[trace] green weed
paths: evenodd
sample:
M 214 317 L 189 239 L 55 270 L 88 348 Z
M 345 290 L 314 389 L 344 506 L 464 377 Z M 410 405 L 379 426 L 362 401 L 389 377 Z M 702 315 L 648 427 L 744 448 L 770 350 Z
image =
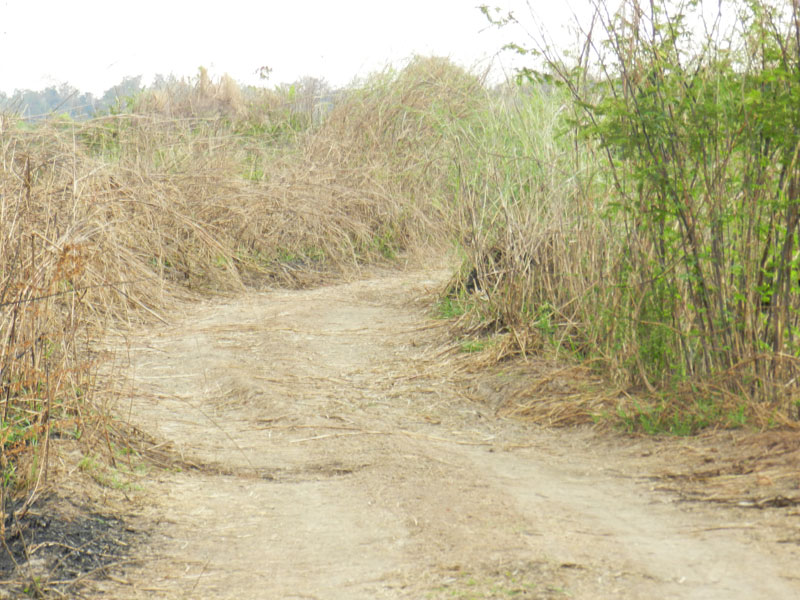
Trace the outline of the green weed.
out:
M 726 412 L 718 401 L 708 398 L 699 397 L 685 404 L 668 398 L 646 402 L 634 401 L 631 407 L 618 407 L 615 419 L 624 430 L 630 433 L 641 432 L 650 435 L 666 434 L 677 436 L 692 436 L 706 428 L 720 424 L 733 428 L 742 427 L 748 422 L 744 404 L 732 411 Z M 600 420 L 608 420 L 610 416 L 606 415 Z
M 459 317 L 465 314 L 469 311 L 473 302 L 464 295 L 444 295 L 436 302 L 435 309 L 435 316 L 442 319 L 451 319 Z
M 460 351 L 464 353 L 472 353 L 481 352 L 495 344 L 494 341 L 485 339 L 471 339 L 467 340 L 463 340 L 460 345 Z
M 111 466 L 95 455 L 86 455 L 79 461 L 78 468 L 94 480 L 98 485 L 108 488 L 127 492 L 140 490 L 142 487 L 133 480 L 134 474 L 142 474 L 146 469 L 145 465 L 140 464 L 130 467 L 121 463 L 117 467 Z

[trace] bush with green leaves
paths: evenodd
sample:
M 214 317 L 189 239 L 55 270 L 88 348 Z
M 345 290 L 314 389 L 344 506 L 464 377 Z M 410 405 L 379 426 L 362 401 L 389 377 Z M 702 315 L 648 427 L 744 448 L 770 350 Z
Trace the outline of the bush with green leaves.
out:
M 709 16 L 709 5 L 695 0 L 625 1 L 614 13 L 609 2 L 597 0 L 592 24 L 585 31 L 581 50 L 570 60 L 535 39 L 530 48 L 513 43 L 514 50 L 530 56 L 532 68 L 522 71 L 522 78 L 542 90 L 562 89 L 572 100 L 561 114 L 561 124 L 575 137 L 571 157 L 576 178 L 584 174 L 584 184 L 559 198 L 572 207 L 561 220 L 551 220 L 551 250 L 560 256 L 553 262 L 568 266 L 560 279 L 537 273 L 552 282 L 548 301 L 563 324 L 558 342 L 578 343 L 584 356 L 601 357 L 628 381 L 642 383 L 651 389 L 682 382 L 703 381 L 723 395 L 772 402 L 781 409 L 798 393 L 795 385 L 800 347 L 800 3 L 734 0 L 713 6 L 719 12 Z M 571 237 L 577 246 L 586 246 L 579 236 L 592 236 L 602 260 L 592 260 L 596 274 L 581 268 L 587 257 L 563 258 L 571 247 L 558 240 Z M 592 192 L 594 212 L 587 210 L 580 190 Z M 591 155 L 594 167 L 588 169 L 585 154 Z

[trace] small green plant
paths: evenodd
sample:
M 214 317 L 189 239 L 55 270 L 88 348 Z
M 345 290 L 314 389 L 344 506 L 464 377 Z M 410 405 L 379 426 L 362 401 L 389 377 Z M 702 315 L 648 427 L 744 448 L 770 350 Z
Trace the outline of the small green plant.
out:
M 534 320 L 534 327 L 544 335 L 544 336 L 549 337 L 555 333 L 556 329 L 552 321 L 554 312 L 553 308 L 549 303 L 545 302 L 538 306 Z
M 391 260 L 397 257 L 397 248 L 393 233 L 389 230 L 375 236 L 373 240 L 373 245 L 382 257 L 388 260 Z
M 85 455 L 79 462 L 78 466 L 80 470 L 90 476 L 100 486 L 112 489 L 126 491 L 136 491 L 142 488 L 131 479 L 135 473 L 142 473 L 146 470 L 144 466 L 138 464 L 131 467 L 121 464 L 117 467 L 110 466 L 95 455 Z
M 42 587 L 42 581 L 40 576 L 33 576 L 30 580 L 29 584 L 23 587 L 23 593 L 32 598 L 44 598 L 44 593 Z
M 471 303 L 469 299 L 463 294 L 454 296 L 448 294 L 439 299 L 435 306 L 435 313 L 438 318 L 445 319 L 450 319 L 462 316 L 470 309 Z
M 748 421 L 746 410 L 747 408 L 745 404 L 740 404 L 735 410 L 728 412 L 726 419 L 729 427 L 734 428 L 741 428 L 746 426 Z
M 90 472 L 94 471 L 98 469 L 98 465 L 97 458 L 93 455 L 84 455 L 81 459 L 78 464 L 78 468 L 84 472 Z
M 7 466 L 4 468 L 2 473 L 3 489 L 10 489 L 14 486 L 16 479 L 16 464 L 9 462 Z
M 245 159 L 245 168 L 242 175 L 244 179 L 251 181 L 260 181 L 264 179 L 266 172 L 262 163 L 263 159 L 262 155 L 248 153 Z
M 481 352 L 494 344 L 493 340 L 481 339 L 470 339 L 466 340 L 463 340 L 460 345 L 460 351 L 464 353 L 472 353 Z
M 688 402 L 681 402 L 664 395 L 660 398 L 649 401 L 634 401 L 630 407 L 618 406 L 615 419 L 623 429 L 629 433 L 640 432 L 650 435 L 666 434 L 677 436 L 690 436 L 716 424 L 723 423 L 730 427 L 741 427 L 747 422 L 744 404 L 735 410 L 725 413 L 718 402 L 712 398 L 699 396 Z M 609 414 L 597 416 L 596 420 L 609 420 Z
M 302 260 L 301 255 L 292 250 L 287 248 L 282 247 L 277 249 L 276 254 L 276 258 L 278 262 L 283 263 L 289 263 L 289 264 L 298 262 Z

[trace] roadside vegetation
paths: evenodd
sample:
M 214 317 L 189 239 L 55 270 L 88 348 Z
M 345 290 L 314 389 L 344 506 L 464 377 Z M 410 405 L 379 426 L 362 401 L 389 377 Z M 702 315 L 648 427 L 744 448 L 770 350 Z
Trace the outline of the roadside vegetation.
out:
M 105 358 L 98 343 L 110 325 L 166 318 L 175 299 L 269 285 L 310 286 L 431 243 L 444 249 L 450 204 L 446 183 L 454 140 L 441 136 L 443 124 L 476 109 L 484 92 L 479 79 L 444 60 L 419 58 L 399 72 L 381 72 L 357 87 L 319 101 L 315 80 L 269 89 L 242 89 L 226 76 L 214 82 L 202 68 L 194 80 L 138 92 L 108 114 L 89 120 L 72 120 L 61 115 L 33 124 L 13 114 L 2 115 L 0 192 L 0 379 L 2 427 L 0 431 L 1 506 L 7 515 L 13 492 L 27 491 L 32 499 L 47 477 L 48 451 L 53 439 L 67 437 L 85 442 L 87 457 L 105 448 L 112 458 L 118 432 L 102 409 L 108 390 L 98 396 L 98 367 Z
M 529 57 L 531 66 L 520 77 L 541 99 L 516 110 L 521 117 L 496 129 L 504 136 L 494 147 L 485 145 L 491 136 L 474 135 L 475 154 L 494 157 L 498 147 L 507 148 L 501 168 L 476 170 L 465 184 L 473 244 L 470 263 L 481 270 L 488 298 L 480 310 L 510 328 L 519 351 L 542 344 L 591 366 L 626 390 L 636 390 L 649 399 L 620 405 L 616 412 L 628 429 L 685 434 L 710 426 L 794 424 L 798 417 L 798 374 L 800 295 L 799 205 L 800 201 L 800 6 L 797 2 L 733 1 L 710 10 L 703 2 L 626 2 L 614 13 L 606 2 L 596 2 L 594 20 L 583 33 L 583 45 L 573 57 L 559 55 L 540 38 L 511 46 Z M 514 25 L 515 18 L 484 10 L 497 25 Z M 527 132 L 514 135 L 527 122 Z
M 513 356 L 546 356 L 581 365 L 614 384 L 616 405 L 585 417 L 651 433 L 691 434 L 708 427 L 794 425 L 800 404 L 797 381 L 800 346 L 800 75 L 800 7 L 736 1 L 736 24 L 715 24 L 698 38 L 694 3 L 629 4 L 613 15 L 599 2 L 595 29 L 576 60 L 561 59 L 540 46 L 520 81 L 495 86 L 441 58 L 415 58 L 403 70 L 382 72 L 335 94 L 312 85 L 244 90 L 228 77 L 213 81 L 203 69 L 195 79 L 140 91 L 103 116 L 77 121 L 64 116 L 31 123 L 11 113 L 3 114 L 0 136 L 0 445 L 0 506 L 8 516 L 13 492 L 35 493 L 47 476 L 48 449 L 53 440 L 68 437 L 87 443 L 86 456 L 114 445 L 114 424 L 106 419 L 97 380 L 101 336 L 111 324 L 164 318 L 175 299 L 265 285 L 306 286 L 423 248 L 440 254 L 454 248 L 462 263 L 440 301 L 438 313 L 457 324 L 460 352 L 492 363 Z

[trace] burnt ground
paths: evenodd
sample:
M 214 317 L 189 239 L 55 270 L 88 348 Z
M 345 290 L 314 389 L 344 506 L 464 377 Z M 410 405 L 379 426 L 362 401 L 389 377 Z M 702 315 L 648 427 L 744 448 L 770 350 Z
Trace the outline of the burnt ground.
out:
M 21 519 L 11 516 L 23 509 L 24 500 L 19 500 L 7 511 L 5 544 L 0 551 L 0 598 L 56 596 L 77 597 L 87 578 L 102 578 L 127 560 L 136 537 L 134 533 L 119 515 L 100 511 L 97 505 L 73 498 L 65 498 L 51 493 L 37 499 L 28 506 Z

